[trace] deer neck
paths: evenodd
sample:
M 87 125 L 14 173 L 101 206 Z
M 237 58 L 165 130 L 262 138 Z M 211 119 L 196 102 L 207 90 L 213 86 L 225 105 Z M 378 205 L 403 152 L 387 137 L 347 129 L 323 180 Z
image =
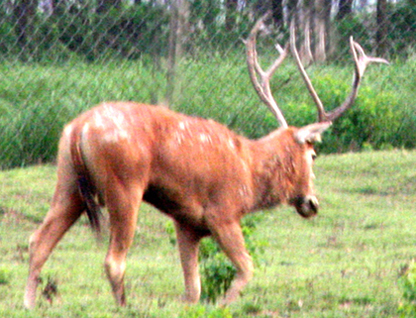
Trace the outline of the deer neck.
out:
M 281 204 L 286 204 L 294 192 L 295 181 L 297 177 L 296 166 L 296 150 L 297 146 L 293 138 L 293 134 L 288 132 L 292 128 L 286 128 L 277 130 L 259 140 L 253 141 L 251 149 L 252 149 L 253 167 L 252 173 L 255 197 L 253 211 L 261 209 L 271 208 Z

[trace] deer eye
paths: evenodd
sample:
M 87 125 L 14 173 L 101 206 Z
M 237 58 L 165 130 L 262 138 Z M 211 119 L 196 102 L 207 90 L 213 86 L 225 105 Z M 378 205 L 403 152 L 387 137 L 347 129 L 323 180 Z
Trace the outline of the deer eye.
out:
M 311 154 L 312 160 L 315 160 L 317 157 L 316 153 L 313 153 Z

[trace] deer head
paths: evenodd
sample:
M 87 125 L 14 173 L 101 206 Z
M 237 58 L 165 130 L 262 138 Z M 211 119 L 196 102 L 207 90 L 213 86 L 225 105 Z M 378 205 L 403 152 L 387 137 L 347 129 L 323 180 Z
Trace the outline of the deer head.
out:
M 257 58 L 256 41 L 258 32 L 271 15 L 270 11 L 257 21 L 245 42 L 248 68 L 251 81 L 262 102 L 269 108 L 276 118 L 282 130 L 289 130 L 293 138 L 287 138 L 287 142 L 297 143 L 293 148 L 300 149 L 295 152 L 286 152 L 285 156 L 292 156 L 291 161 L 297 163 L 298 174 L 302 177 L 297 181 L 296 191 L 286 198 L 287 202 L 295 207 L 298 213 L 305 218 L 313 216 L 317 214 L 319 204 L 313 189 L 313 181 L 314 175 L 312 171 L 313 160 L 316 156 L 313 146 L 315 142 L 320 142 L 322 133 L 331 126 L 332 122 L 338 118 L 352 106 L 357 96 L 359 87 L 367 65 L 373 62 L 389 64 L 387 60 L 367 56 L 361 46 L 350 37 L 350 46 L 355 64 L 355 72 L 351 92 L 341 105 L 330 112 L 326 112 L 300 60 L 296 45 L 295 24 L 292 20 L 290 27 L 290 42 L 283 48 L 277 44 L 276 47 L 280 55 L 266 71 L 262 69 Z M 270 79 L 288 55 L 290 50 L 308 90 L 314 101 L 318 111 L 318 122 L 299 128 L 289 127 L 280 108 L 274 98 L 270 88 Z M 274 134 L 282 142 L 284 133 Z

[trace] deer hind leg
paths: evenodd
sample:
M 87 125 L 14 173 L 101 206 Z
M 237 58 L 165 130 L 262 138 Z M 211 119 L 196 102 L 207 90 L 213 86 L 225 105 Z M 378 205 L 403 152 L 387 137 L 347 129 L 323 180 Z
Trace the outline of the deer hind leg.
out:
M 251 257 L 246 249 L 242 232 L 239 222 L 233 222 L 227 224 L 215 227 L 212 231 L 213 236 L 219 244 L 221 248 L 234 265 L 237 271 L 236 277 L 221 302 L 222 305 L 226 305 L 236 300 L 244 286 L 249 282 L 253 275 L 253 263 Z
M 60 186 L 59 183 L 52 202 L 51 208 L 42 224 L 34 233 L 30 238 L 29 247 L 30 258 L 29 259 L 29 274 L 25 293 L 24 302 L 25 307 L 29 309 L 35 307 L 36 291 L 39 280 L 39 275 L 44 264 L 54 248 L 66 232 L 80 216 L 84 210 L 84 205 L 76 188 Z
M 175 221 L 176 232 L 180 256 L 185 282 L 185 301 L 191 303 L 195 303 L 199 300 L 201 292 L 201 285 L 199 272 L 198 259 L 199 244 L 200 242 L 201 236 L 197 234 L 191 229 L 182 225 Z
M 118 305 L 125 306 L 126 302 L 124 283 L 124 277 L 126 266 L 126 257 L 129 249 L 132 243 L 136 227 L 137 215 L 143 191 L 137 189 L 129 188 L 115 182 L 106 193 L 106 204 L 109 212 L 110 220 L 110 243 L 104 266 L 108 278 L 110 282 L 115 299 Z

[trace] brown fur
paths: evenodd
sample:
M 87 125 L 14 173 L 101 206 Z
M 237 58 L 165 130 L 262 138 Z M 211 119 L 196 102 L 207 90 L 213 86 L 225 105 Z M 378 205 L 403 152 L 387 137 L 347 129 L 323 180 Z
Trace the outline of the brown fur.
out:
M 312 143 L 297 140 L 298 127 L 281 128 L 258 140 L 251 140 L 235 134 L 224 126 L 213 121 L 178 114 L 165 108 L 134 103 L 115 102 L 102 104 L 81 115 L 66 127 L 60 142 L 58 161 L 58 181 L 51 208 L 41 226 L 31 237 L 30 250 L 30 271 L 25 300 L 26 307 L 34 307 L 37 281 L 42 267 L 54 247 L 64 234 L 86 209 L 93 228 L 99 229 L 98 201 L 108 208 L 111 238 L 105 266 L 117 303 L 125 305 L 124 282 L 125 258 L 135 232 L 137 213 L 142 200 L 151 204 L 175 220 L 179 249 L 184 273 L 187 301 L 196 302 L 200 295 L 200 283 L 197 258 L 199 241 L 203 236 L 212 235 L 237 269 L 237 277 L 224 298 L 224 304 L 233 301 L 252 276 L 253 264 L 245 248 L 239 220 L 247 213 L 284 203 L 293 204 L 303 217 L 316 215 L 317 202 L 309 199 L 314 195 L 312 183 Z

